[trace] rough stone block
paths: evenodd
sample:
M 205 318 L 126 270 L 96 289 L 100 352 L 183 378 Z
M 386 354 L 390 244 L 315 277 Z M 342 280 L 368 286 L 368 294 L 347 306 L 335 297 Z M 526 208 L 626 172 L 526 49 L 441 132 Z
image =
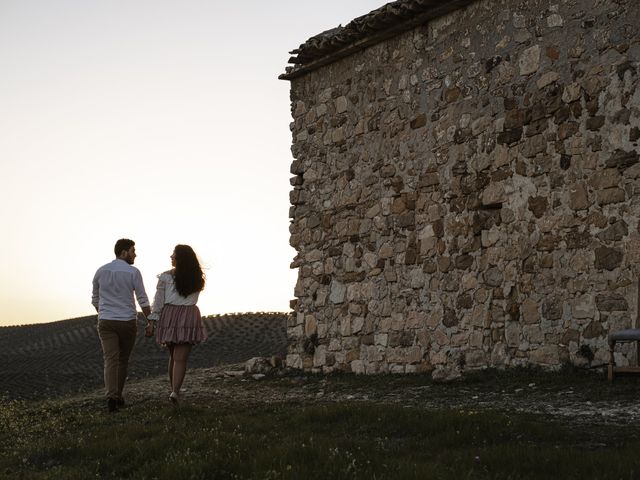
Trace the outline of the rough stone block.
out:
M 504 279 L 504 275 L 502 271 L 498 268 L 493 267 L 495 268 L 491 268 L 484 272 L 483 277 L 486 284 L 492 287 L 497 287 L 501 286 Z
M 599 247 L 595 249 L 595 268 L 601 269 L 612 270 L 616 268 L 621 264 L 623 257 L 623 252 L 619 250 L 614 248 L 604 247 Z
M 537 71 L 539 67 L 540 63 L 540 56 L 541 50 L 539 45 L 535 45 L 528 48 L 523 51 L 519 58 L 518 63 L 520 75 L 528 75 L 533 73 Z
M 622 295 L 614 293 L 608 294 L 602 294 L 596 295 L 595 303 L 599 311 L 607 312 L 620 311 L 627 311 L 629 307 L 627 301 Z
M 490 183 L 484 190 L 482 194 L 482 205 L 491 205 L 500 204 L 504 202 L 506 198 L 505 188 L 503 183 Z
M 594 318 L 595 314 L 595 302 L 593 296 L 589 294 L 586 294 L 581 296 L 574 299 L 571 304 L 571 309 L 572 317 L 576 319 L 589 319 Z
M 569 188 L 569 205 L 571 209 L 576 210 L 584 210 L 589 208 L 591 204 L 588 194 L 586 186 L 582 182 L 578 182 L 573 184 Z
M 617 149 L 604 164 L 608 167 L 612 167 L 617 168 L 620 170 L 624 170 L 636 164 L 640 161 L 640 152 L 636 151 L 626 151 L 621 149 Z
M 346 293 L 346 286 L 342 283 L 334 279 L 331 284 L 331 290 L 329 298 L 333 304 L 340 304 L 345 301 Z
M 556 72 L 550 71 L 552 72 L 547 72 L 540 77 L 536 82 L 536 86 L 537 85 L 539 89 L 541 89 L 552 83 L 553 83 L 559 80 L 559 74 Z
M 527 298 L 522 303 L 520 310 L 523 320 L 525 324 L 534 324 L 540 322 L 540 316 L 538 308 L 538 303 L 531 299 Z
M 532 363 L 541 365 L 556 366 L 559 364 L 560 360 L 559 350 L 557 345 L 545 345 L 533 350 L 529 354 L 529 359 Z
M 417 129 L 423 127 L 427 124 L 427 119 L 426 115 L 422 114 L 420 114 L 412 119 L 410 123 L 410 128 L 413 129 Z
M 343 113 L 347 111 L 348 105 L 348 101 L 346 97 L 345 96 L 341 96 L 336 99 L 335 103 L 336 113 Z

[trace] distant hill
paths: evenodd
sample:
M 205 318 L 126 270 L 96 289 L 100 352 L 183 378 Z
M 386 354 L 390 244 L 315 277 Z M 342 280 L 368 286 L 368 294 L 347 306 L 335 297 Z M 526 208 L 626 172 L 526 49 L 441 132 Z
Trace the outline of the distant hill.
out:
M 0 396 L 34 399 L 50 397 L 98 388 L 103 385 L 103 368 L 102 353 L 96 327 L 97 319 L 95 315 L 50 323 L 21 326 L 0 327 Z M 286 313 L 240 313 L 205 317 L 204 322 L 209 337 L 207 341 L 194 348 L 188 366 L 196 368 L 243 362 L 254 356 L 286 355 Z M 168 355 L 166 350 L 158 346 L 155 341 L 144 337 L 144 321 L 140 319 L 135 348 L 130 361 L 129 378 L 138 378 L 166 373 Z

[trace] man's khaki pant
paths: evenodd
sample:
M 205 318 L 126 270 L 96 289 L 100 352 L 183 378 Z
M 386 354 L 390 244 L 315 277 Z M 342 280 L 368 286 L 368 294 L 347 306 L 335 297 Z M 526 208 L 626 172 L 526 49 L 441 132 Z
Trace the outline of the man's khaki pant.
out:
M 104 379 L 107 398 L 117 399 L 122 398 L 122 393 L 127 375 L 128 361 L 136 339 L 137 328 L 135 319 L 128 321 L 104 320 L 98 320 L 98 333 L 102 345 L 104 364 Z

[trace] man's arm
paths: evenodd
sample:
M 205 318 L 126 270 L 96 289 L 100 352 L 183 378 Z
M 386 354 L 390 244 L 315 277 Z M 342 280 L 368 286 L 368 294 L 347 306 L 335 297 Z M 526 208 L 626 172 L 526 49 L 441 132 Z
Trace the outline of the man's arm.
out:
M 140 271 L 136 269 L 134 281 L 134 290 L 138 303 L 142 310 L 145 316 L 148 317 L 151 313 L 150 303 L 145 290 L 142 278 Z
M 98 272 L 95 273 L 92 283 L 93 284 L 92 297 L 92 304 L 95 308 L 98 313 L 99 311 L 99 289 Z

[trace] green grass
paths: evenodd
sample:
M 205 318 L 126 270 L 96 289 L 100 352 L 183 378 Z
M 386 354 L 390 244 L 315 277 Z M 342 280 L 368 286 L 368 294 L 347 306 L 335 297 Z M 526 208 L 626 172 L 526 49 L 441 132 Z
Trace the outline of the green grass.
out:
M 115 414 L 108 415 L 101 400 L 79 398 L 33 403 L 6 401 L 0 411 L 0 479 L 73 479 L 106 478 L 163 479 L 409 479 L 547 479 L 551 478 L 626 479 L 640 478 L 640 441 L 632 428 L 559 424 L 540 416 L 490 411 L 430 410 L 372 403 L 287 403 L 229 405 L 216 402 L 186 405 L 177 410 L 162 402 L 148 401 L 133 405 Z

